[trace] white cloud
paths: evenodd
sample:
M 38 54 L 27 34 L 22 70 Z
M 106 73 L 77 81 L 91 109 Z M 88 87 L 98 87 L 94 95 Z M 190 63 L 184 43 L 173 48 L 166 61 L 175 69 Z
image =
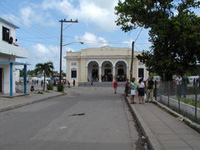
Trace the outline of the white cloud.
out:
M 67 47 L 66 50 L 68 52 L 75 52 L 76 50 L 69 47 Z M 63 54 L 66 55 L 66 54 L 67 53 Z
M 131 47 L 132 45 L 132 43 L 133 39 L 131 39 L 127 41 L 123 41 L 122 43 L 127 46 Z
M 26 6 L 20 9 L 19 11 L 19 15 L 7 14 L 3 15 L 2 17 L 7 20 L 12 22 L 19 26 L 23 26 L 23 25 L 27 27 L 31 27 L 33 23 L 39 24 L 41 25 L 56 26 L 56 22 L 54 21 L 53 21 L 52 17 L 49 12 L 39 11 L 38 13 L 38 6 L 34 5 L 29 5 L 31 6 Z
M 77 36 L 74 38 L 78 41 L 83 41 L 85 45 L 89 46 L 90 47 L 100 47 L 109 45 L 107 41 L 107 40 L 102 37 L 98 37 L 95 35 L 91 33 L 87 32 L 84 34 L 85 35 L 79 37 Z
M 31 7 L 25 7 L 20 10 L 20 14 L 23 24 L 29 27 L 30 26 L 32 21 L 33 21 L 33 17 L 35 19 L 34 17 L 35 15 Z
M 35 44 L 37 45 L 33 45 L 32 48 L 35 52 L 36 50 L 36 54 L 41 57 L 43 57 L 45 55 L 50 53 L 50 50 L 48 48 L 41 44 Z
M 78 3 L 73 0 L 43 0 L 43 2 L 41 3 L 32 3 L 28 4 L 28 3 L 23 7 L 20 10 L 20 15 L 14 18 L 18 17 L 22 19 L 21 24 L 23 24 L 29 27 L 34 23 L 39 23 L 45 25 L 51 26 L 55 26 L 57 22 L 53 21 L 52 16 L 54 16 L 56 12 L 58 12 L 68 17 L 64 17 L 62 18 L 73 19 L 78 19 L 80 22 L 88 24 L 91 23 L 97 26 L 99 29 L 107 31 L 112 31 L 117 29 L 120 27 L 117 27 L 115 23 L 116 17 L 114 13 L 114 8 L 117 4 L 118 0 L 86 0 L 79 0 Z M 48 10 L 53 10 L 51 11 Z
M 118 28 L 115 23 L 116 17 L 114 13 L 114 8 L 118 0 L 108 0 L 110 1 L 104 0 L 81 0 L 79 1 L 79 5 L 76 8 L 73 4 L 73 1 L 65 0 L 44 0 L 41 7 L 45 10 L 52 9 L 55 11 L 57 11 L 69 17 L 69 18 L 78 19 L 86 23 L 92 23 L 96 25 L 102 29 L 108 31 L 112 31 Z
M 22 23 L 26 26 L 29 27 L 34 23 L 38 23 L 42 25 L 55 26 L 56 22 L 52 20 L 52 17 L 49 12 L 41 11 L 40 7 L 35 5 L 31 5 L 29 6 L 23 7 L 20 11 L 20 18 L 22 19 Z M 37 10 L 39 9 L 40 11 Z
M 48 45 L 46 45 L 38 43 L 39 44 L 32 45 L 30 49 L 28 50 L 29 52 L 29 57 L 27 58 L 30 64 L 31 64 L 30 69 L 34 69 L 36 64 L 38 63 L 42 63 L 51 61 L 55 64 L 54 65 L 55 70 L 59 70 L 60 62 L 60 50 L 58 46 Z M 66 70 L 66 63 L 64 58 L 62 61 L 62 69 L 65 70 Z M 65 55 L 65 53 L 63 53 L 63 58 Z

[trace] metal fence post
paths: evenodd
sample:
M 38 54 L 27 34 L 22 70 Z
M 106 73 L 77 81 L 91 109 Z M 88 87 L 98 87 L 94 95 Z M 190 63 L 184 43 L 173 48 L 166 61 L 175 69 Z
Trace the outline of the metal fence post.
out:
M 180 114 L 180 104 L 181 92 L 181 85 L 179 85 L 177 86 L 178 90 L 177 88 L 178 94 L 178 111 Z
M 168 96 L 168 104 L 167 104 L 169 108 L 169 103 L 170 91 L 170 81 L 168 81 L 168 88 L 167 92 Z
M 195 83 L 195 120 L 197 123 L 197 83 Z

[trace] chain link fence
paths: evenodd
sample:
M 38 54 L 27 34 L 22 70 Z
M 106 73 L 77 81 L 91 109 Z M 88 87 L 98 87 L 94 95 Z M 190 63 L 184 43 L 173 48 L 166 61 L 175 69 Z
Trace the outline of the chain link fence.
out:
M 155 82 L 155 88 L 154 92 L 155 100 L 156 100 L 182 115 L 199 124 L 200 124 L 200 83 L 198 82 L 196 82 L 192 84 L 181 84 L 177 85 L 175 81 L 171 81 L 167 82 Z

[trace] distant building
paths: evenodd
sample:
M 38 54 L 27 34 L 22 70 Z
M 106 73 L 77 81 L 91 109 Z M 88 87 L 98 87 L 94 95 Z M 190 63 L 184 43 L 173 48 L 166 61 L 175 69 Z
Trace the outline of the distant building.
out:
M 18 29 L 19 28 L 15 25 L 1 18 L 0 19 L 0 93 L 7 94 L 5 93 L 10 93 L 10 96 L 13 96 L 13 93 L 15 93 L 15 78 L 14 74 L 15 66 L 18 65 L 23 65 L 25 71 L 24 74 L 26 80 L 26 72 L 27 64 L 19 62 L 16 61 L 17 58 L 26 58 L 28 55 L 27 51 L 21 47 L 21 46 L 16 43 L 15 44 L 16 34 L 16 29 Z M 26 93 L 26 82 L 24 82 L 24 93 Z
M 66 56 L 67 70 L 67 79 L 71 82 L 76 81 L 76 83 L 87 82 L 111 82 L 116 79 L 118 82 L 122 82 L 130 78 L 131 58 L 131 54 L 132 50 L 128 48 L 122 48 L 106 47 L 102 47 L 100 48 L 92 48 L 84 49 L 79 52 L 67 52 Z M 145 65 L 136 58 L 137 55 L 141 53 L 142 52 L 136 51 L 134 54 L 133 76 L 134 77 L 135 77 L 137 82 L 140 78 L 148 79 L 148 72 L 146 69 Z

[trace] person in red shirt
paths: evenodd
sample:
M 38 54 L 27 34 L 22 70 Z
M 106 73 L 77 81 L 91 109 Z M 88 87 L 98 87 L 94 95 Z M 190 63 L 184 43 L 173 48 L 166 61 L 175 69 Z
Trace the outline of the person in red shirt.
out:
M 113 86 L 115 94 L 116 94 L 117 90 L 117 88 L 118 84 L 116 80 L 113 82 Z

